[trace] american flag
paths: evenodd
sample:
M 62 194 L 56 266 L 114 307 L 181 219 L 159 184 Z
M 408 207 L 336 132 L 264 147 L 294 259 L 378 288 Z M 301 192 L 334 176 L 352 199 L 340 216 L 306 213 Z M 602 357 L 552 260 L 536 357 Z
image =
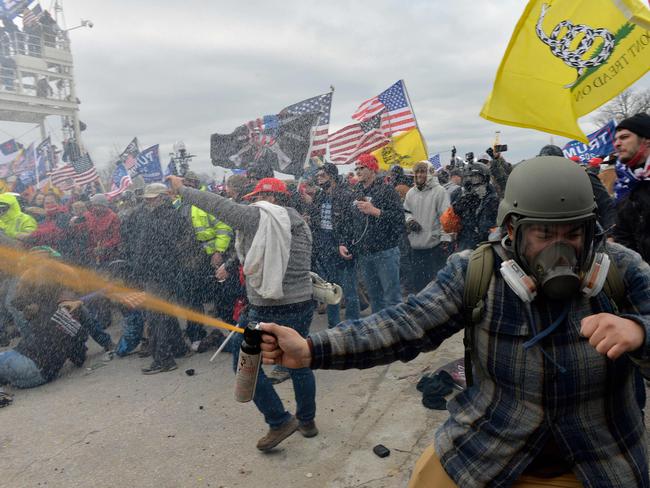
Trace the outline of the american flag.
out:
M 75 183 L 74 178 L 76 174 L 74 169 L 71 164 L 66 164 L 62 166 L 53 170 L 50 174 L 50 180 L 53 186 L 55 186 L 63 191 L 73 188 Z
M 346 164 L 354 162 L 359 155 L 366 152 L 370 152 L 381 147 L 390 142 L 390 138 L 382 131 L 384 114 L 379 113 L 373 117 L 363 122 L 349 125 L 329 136 L 330 159 L 335 164 Z
M 436 171 L 440 169 L 441 169 L 442 165 L 440 155 L 439 153 L 430 157 L 429 160 L 435 169 Z
M 317 156 L 325 156 L 328 142 L 328 132 L 333 91 L 329 93 L 310 98 L 289 106 L 283 109 L 279 114 L 288 113 L 296 115 L 301 115 L 307 113 L 319 113 L 320 115 L 312 128 L 312 137 L 310 151 L 310 157 Z
M 54 170 L 50 174 L 51 181 L 53 185 L 64 191 L 70 189 L 75 185 L 82 186 L 92 182 L 98 179 L 96 170 L 88 153 L 86 153 L 74 161 Z
M 82 186 L 98 179 L 97 173 L 93 163 L 88 153 L 84 153 L 79 159 L 71 162 L 76 174 L 74 178 L 77 185 Z
M 38 3 L 31 11 L 28 7 L 23 13 L 23 27 L 28 26 L 37 22 L 43 14 L 42 6 Z
M 378 95 L 363 102 L 351 117 L 362 122 L 383 113 L 382 130 L 389 136 L 397 132 L 407 131 L 417 126 L 416 121 L 407 96 L 403 80 L 400 80 Z
M 140 151 L 139 152 L 138 140 L 135 136 L 132 141 L 129 143 L 120 156 L 120 162 L 122 162 L 127 170 L 131 171 L 136 165 L 137 161 L 137 157 Z
M 123 193 L 132 184 L 132 180 L 130 175 L 122 162 L 118 162 L 114 171 L 112 177 L 111 191 L 106 193 L 107 198 L 111 199 Z

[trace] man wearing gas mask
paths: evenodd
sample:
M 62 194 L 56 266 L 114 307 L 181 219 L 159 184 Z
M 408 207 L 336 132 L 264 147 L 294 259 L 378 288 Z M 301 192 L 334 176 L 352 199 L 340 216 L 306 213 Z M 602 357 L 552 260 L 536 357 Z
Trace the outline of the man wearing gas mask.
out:
M 451 197 L 451 203 L 454 213 L 461 219 L 462 227 L 457 237 L 458 246 L 457 250 L 472 249 L 481 242 L 487 240 L 491 228 L 495 226 L 497 211 L 499 200 L 494 188 L 490 183 L 490 174 L 489 169 L 485 164 L 476 162 L 470 164 L 463 174 L 462 185 Z
M 419 294 L 398 305 L 355 322 L 343 322 L 333 329 L 319 332 L 304 339 L 291 329 L 274 324 L 264 324 L 263 355 L 266 364 L 327 369 L 365 368 L 397 361 L 409 361 L 420 353 L 435 350 L 442 341 L 464 328 L 469 339 L 473 381 L 446 405 L 451 415 L 436 433 L 434 446 L 428 447 L 415 465 L 409 487 L 430 487 L 531 486 L 649 487 L 650 483 L 643 416 L 636 397 L 637 367 L 646 378 L 650 375 L 650 267 L 637 254 L 615 243 L 608 243 L 597 229 L 593 191 L 586 172 L 567 159 L 558 157 L 539 157 L 517 164 L 509 178 L 496 220 L 505 237 L 484 247 L 453 254 L 434 280 Z M 467 307 L 466 291 L 474 281 L 476 268 L 486 280 L 475 307 Z M 618 300 L 612 300 L 610 266 L 617 271 L 622 291 Z M 481 248 L 494 259 L 481 261 Z

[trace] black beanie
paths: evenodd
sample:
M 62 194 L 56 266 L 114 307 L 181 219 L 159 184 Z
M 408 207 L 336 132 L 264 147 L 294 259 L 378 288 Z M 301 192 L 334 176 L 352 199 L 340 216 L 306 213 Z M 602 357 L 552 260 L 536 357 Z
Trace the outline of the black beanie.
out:
M 616 132 L 622 129 L 626 129 L 641 137 L 646 138 L 650 138 L 650 116 L 646 113 L 638 113 L 620 122 L 616 128 Z
M 327 163 L 324 163 L 321 169 L 328 175 L 335 179 L 339 176 L 338 167 L 334 164 L 330 162 L 325 162 Z

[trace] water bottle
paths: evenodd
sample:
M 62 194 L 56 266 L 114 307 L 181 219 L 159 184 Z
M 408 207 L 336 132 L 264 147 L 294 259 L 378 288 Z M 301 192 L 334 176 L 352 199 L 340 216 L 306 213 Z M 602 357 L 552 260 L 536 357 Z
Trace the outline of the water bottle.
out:
M 258 376 L 262 360 L 261 355 L 262 332 L 257 322 L 249 322 L 244 331 L 244 339 L 241 345 L 240 349 L 235 382 L 235 400 L 239 402 L 248 402 L 252 400 L 254 396 Z

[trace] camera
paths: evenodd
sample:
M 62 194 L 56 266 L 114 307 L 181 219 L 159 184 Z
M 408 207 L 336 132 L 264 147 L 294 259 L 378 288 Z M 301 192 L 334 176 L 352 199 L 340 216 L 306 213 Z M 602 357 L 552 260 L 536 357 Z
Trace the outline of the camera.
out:
M 473 162 L 474 160 L 474 153 L 472 152 L 470 152 L 465 154 L 465 158 L 466 162 Z
M 508 146 L 504 144 L 505 145 L 495 145 L 494 147 L 494 151 L 500 153 L 505 152 L 508 150 Z

